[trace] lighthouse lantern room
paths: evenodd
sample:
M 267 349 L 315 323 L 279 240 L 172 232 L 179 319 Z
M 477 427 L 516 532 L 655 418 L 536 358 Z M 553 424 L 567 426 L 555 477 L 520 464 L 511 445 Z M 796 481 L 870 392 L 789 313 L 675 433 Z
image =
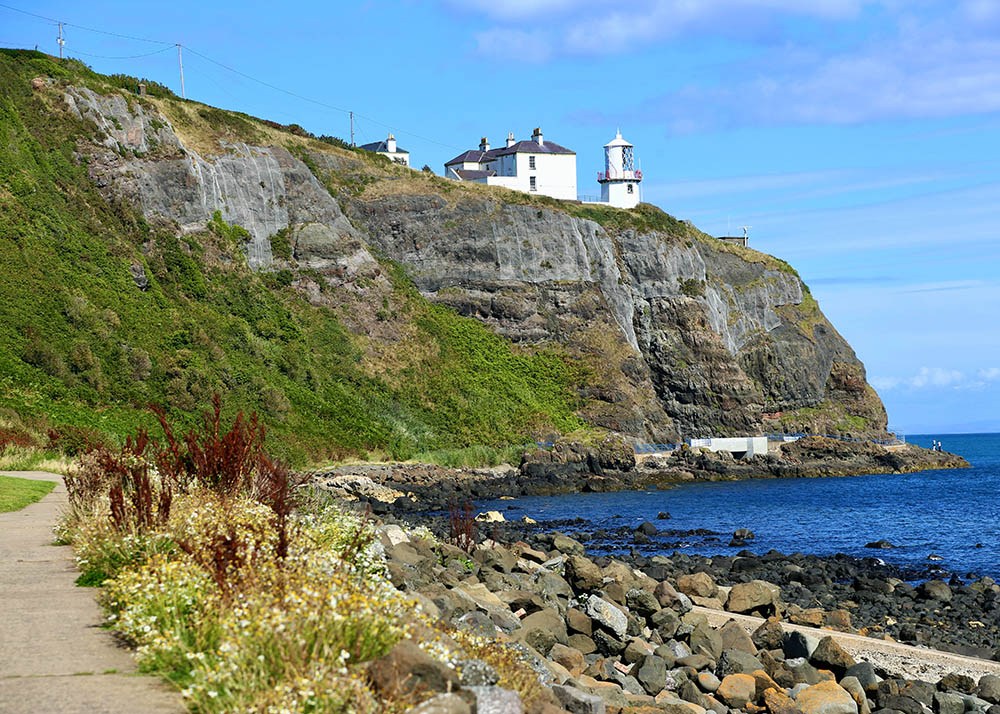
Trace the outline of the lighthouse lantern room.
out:
M 624 140 L 619 130 L 614 140 L 605 145 L 605 170 L 598 173 L 598 180 L 602 188 L 601 202 L 620 208 L 634 208 L 640 201 L 640 185 L 643 173 L 635 168 L 634 148 L 632 144 Z

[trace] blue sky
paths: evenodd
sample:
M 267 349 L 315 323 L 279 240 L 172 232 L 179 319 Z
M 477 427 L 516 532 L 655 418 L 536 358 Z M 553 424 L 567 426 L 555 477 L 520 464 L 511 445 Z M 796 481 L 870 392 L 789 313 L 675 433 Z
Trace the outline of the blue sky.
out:
M 358 143 L 381 139 L 390 128 L 418 166 L 427 163 L 439 172 L 444 161 L 487 136 L 496 144 L 510 131 L 525 139 L 534 127 L 577 152 L 580 194 L 596 194 L 602 147 L 619 125 L 643 164 L 645 199 L 717 236 L 750 224 L 751 245 L 790 261 L 800 272 L 832 322 L 856 349 L 889 411 L 890 423 L 907 432 L 1000 430 L 1000 0 L 698 0 L 636 0 L 616 6 L 592 0 L 414 0 L 403 2 L 175 2 L 168 4 L 2 0 L 5 4 L 65 22 L 66 52 L 102 71 L 147 76 L 179 90 L 175 42 L 182 43 L 188 97 L 344 138 L 348 132 L 347 109 L 356 111 Z M 56 28 L 46 21 L 0 7 L 0 44 L 56 52 Z M 314 101 L 303 101 L 228 71 L 209 59 Z

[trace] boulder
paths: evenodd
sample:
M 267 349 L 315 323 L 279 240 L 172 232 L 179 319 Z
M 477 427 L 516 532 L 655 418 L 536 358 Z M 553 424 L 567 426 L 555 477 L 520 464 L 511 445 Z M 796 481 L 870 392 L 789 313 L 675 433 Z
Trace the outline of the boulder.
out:
M 982 676 L 974 692 L 976 696 L 992 704 L 1000 704 L 1000 677 L 988 674 Z
M 851 694 L 833 681 L 824 681 L 809 687 L 799 693 L 795 701 L 797 706 L 805 714 L 858 714 L 858 706 Z
M 854 677 L 857 679 L 868 695 L 872 695 L 877 689 L 878 684 L 881 680 L 875 672 L 872 664 L 866 661 L 862 661 L 852 666 L 845 672 L 845 676 L 850 677 Z
M 456 694 L 445 693 L 435 696 L 410 709 L 407 714 L 471 714 L 471 710 L 468 703 L 461 697 Z
M 813 636 L 797 630 L 793 630 L 786 634 L 782 648 L 787 659 L 802 658 L 808 659 L 819 645 L 819 639 Z
M 504 516 L 500 511 L 490 510 L 492 511 L 481 512 L 475 516 L 475 521 L 485 523 L 493 523 L 506 522 Z
M 711 577 L 707 573 L 701 572 L 690 574 L 681 575 L 677 580 L 677 590 L 689 596 L 696 596 L 704 598 L 710 598 L 714 597 L 718 589 Z
M 661 606 L 665 608 L 670 608 L 681 614 L 685 613 L 691 610 L 692 606 L 690 599 L 685 595 L 676 591 L 674 587 L 667 581 L 662 581 L 654 589 L 653 594 Z
M 673 637 L 677 631 L 681 623 L 680 619 L 675 611 L 669 608 L 664 608 L 659 610 L 650 617 L 650 624 L 656 629 L 663 641 L 667 641 Z
M 643 658 L 641 664 L 635 671 L 635 677 L 647 693 L 654 696 L 665 689 L 667 681 L 667 670 L 666 661 L 660 657 L 651 654 Z
M 723 649 L 736 649 L 752 655 L 757 655 L 757 649 L 745 628 L 734 620 L 730 620 L 721 627 L 718 631 L 722 639 Z
M 569 631 L 575 632 L 589 636 L 593 630 L 593 625 L 592 621 L 586 614 L 575 608 L 571 608 L 567 611 L 566 622 Z
M 838 678 L 843 677 L 848 668 L 856 664 L 854 658 L 848 653 L 830 636 L 825 636 L 819 643 L 810 657 L 810 662 L 819 668 L 831 670 Z
M 719 658 L 716 668 L 716 674 L 721 677 L 731 674 L 750 674 L 757 670 L 763 670 L 764 666 L 756 657 L 740 650 L 732 649 L 725 649 Z
M 600 697 L 570 686 L 556 685 L 551 689 L 564 709 L 574 714 L 606 714 L 606 708 L 604 700 Z
M 586 666 L 583 653 L 576 648 L 558 643 L 553 645 L 548 654 L 548 658 L 564 667 L 573 676 L 577 676 L 583 672 Z
M 514 633 L 514 638 L 527 644 L 542 654 L 547 655 L 555 643 L 568 644 L 568 638 L 565 623 L 556 610 L 545 609 L 528 616 L 521 621 L 521 628 Z
M 756 687 L 754 678 L 746 674 L 729 674 L 722 679 L 716 694 L 720 697 L 732 708 L 741 708 L 754 700 Z
M 374 689 L 388 698 L 402 696 L 418 691 L 427 692 L 447 692 L 458 689 L 460 685 L 459 677 L 454 670 L 430 656 L 414 640 L 404 639 L 399 642 L 384 656 L 370 663 L 368 667 L 368 675 Z
M 965 702 L 961 695 L 949 692 L 936 692 L 934 696 L 933 708 L 934 714 L 964 714 L 965 710 Z
M 552 540 L 552 548 L 565 554 L 584 555 L 585 549 L 581 543 L 567 536 L 560 534 L 556 534 Z
M 718 677 L 710 672 L 700 672 L 697 676 L 697 684 L 702 690 L 708 693 L 714 693 L 719 687 L 721 683 Z
M 703 654 L 714 660 L 718 660 L 723 650 L 723 643 L 722 638 L 718 631 L 705 624 L 698 624 L 689 635 L 688 642 L 693 654 Z
M 624 612 L 613 604 L 597 596 L 592 596 L 587 599 L 586 613 L 593 621 L 619 638 L 623 637 L 627 631 L 628 621 Z
M 942 602 L 949 602 L 952 598 L 952 592 L 950 587 L 943 581 L 939 579 L 933 579 L 925 582 L 920 585 L 917 590 L 918 596 L 923 599 L 934 600 Z
M 520 697 L 515 691 L 495 686 L 474 686 L 463 688 L 467 692 L 471 692 L 475 698 L 475 714 L 524 714 L 524 708 Z
M 776 689 L 768 689 L 763 694 L 764 704 L 769 714 L 802 714 L 802 710 L 797 707 L 794 701 L 783 692 Z
M 569 646 L 578 650 L 585 655 L 591 654 L 597 651 L 597 647 L 594 641 L 590 636 L 582 634 L 573 634 L 568 637 L 568 646 Z
M 773 611 L 780 594 L 780 588 L 770 583 L 759 580 L 753 580 L 748 583 L 739 583 L 733 586 L 726 603 L 726 609 L 731 612 L 742 613 L 747 613 L 755 611 Z
M 870 714 L 871 710 L 867 698 L 866 693 L 860 682 L 856 677 L 844 677 L 840 682 L 840 686 L 848 692 L 854 700 L 858 707 L 859 714 Z
M 589 559 L 580 555 L 570 555 L 566 560 L 564 573 L 567 581 L 575 588 L 580 591 L 589 592 L 599 589 L 603 583 L 603 576 L 600 568 Z
M 754 632 L 751 637 L 752 642 L 758 649 L 769 650 L 781 649 L 783 645 L 785 635 L 780 625 L 775 620 L 765 620 Z
M 965 694 L 973 694 L 977 687 L 976 681 L 969 676 L 952 672 L 941 678 L 937 684 L 937 689 L 941 691 L 954 691 Z
M 632 612 L 641 617 L 649 617 L 660 610 L 661 606 L 653 594 L 648 590 L 636 588 L 632 588 L 626 592 L 625 603 Z

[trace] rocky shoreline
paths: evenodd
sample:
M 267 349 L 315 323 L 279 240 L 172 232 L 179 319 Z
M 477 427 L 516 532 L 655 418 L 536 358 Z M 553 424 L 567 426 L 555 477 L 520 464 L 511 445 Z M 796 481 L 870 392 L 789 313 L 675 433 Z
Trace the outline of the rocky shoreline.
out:
M 861 573 L 859 565 L 802 556 L 740 556 L 726 560 L 655 556 L 647 560 L 588 557 L 584 543 L 559 533 L 535 532 L 525 540 L 506 540 L 512 524 L 498 523 L 488 539 L 458 547 L 454 529 L 444 537 L 428 538 L 408 525 L 385 523 L 377 529 L 394 586 L 414 596 L 428 615 L 510 648 L 536 672 L 544 688 L 527 709 L 509 693 L 493 692 L 496 708 L 478 696 L 498 680 L 487 666 L 464 666 L 458 677 L 394 649 L 372 667 L 377 685 L 379 672 L 414 681 L 437 695 L 412 711 L 422 713 L 558 713 L 717 714 L 872 714 L 963 714 L 967 712 L 1000 713 L 1000 664 L 967 660 L 956 670 L 900 666 L 897 672 L 883 659 L 864 660 L 864 646 L 847 651 L 832 633 L 857 631 L 852 611 L 833 594 L 834 578 L 853 571 L 856 602 L 875 602 L 887 583 L 899 599 L 907 598 L 916 615 L 937 615 L 973 596 L 992 603 L 1000 588 L 987 579 L 955 589 L 936 579 L 914 589 L 900 581 L 879 579 L 871 568 Z M 745 614 L 767 618 L 748 633 Z M 930 682 L 912 678 L 912 671 L 937 672 Z M 814 591 L 808 607 L 801 606 L 807 585 Z M 790 622 L 829 630 L 790 629 Z
M 891 449 L 872 443 L 855 443 L 820 437 L 810 437 L 771 446 L 775 450 L 767 455 L 737 460 L 727 453 L 685 447 L 673 452 L 638 457 L 625 442 L 607 440 L 593 447 L 573 442 L 556 442 L 549 448 L 527 450 L 518 468 L 510 466 L 473 469 L 454 469 L 424 464 L 352 464 L 314 475 L 314 481 L 344 498 L 369 503 L 375 513 L 443 511 L 453 504 L 511 496 L 631 490 L 653 487 L 666 488 L 685 482 L 777 478 L 840 476 L 880 473 L 897 473 L 970 467 L 963 457 L 947 452 L 937 452 L 911 445 Z

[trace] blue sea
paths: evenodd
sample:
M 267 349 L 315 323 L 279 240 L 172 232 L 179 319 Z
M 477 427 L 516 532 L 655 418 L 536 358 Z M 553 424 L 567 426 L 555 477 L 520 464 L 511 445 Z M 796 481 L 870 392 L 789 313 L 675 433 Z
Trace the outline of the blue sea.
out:
M 707 554 L 735 554 L 740 548 L 726 547 L 734 529 L 750 528 L 757 537 L 746 548 L 761 555 L 772 548 L 786 554 L 798 552 L 818 555 L 847 554 L 860 557 L 876 557 L 892 564 L 919 568 L 932 564 L 926 559 L 931 552 L 943 558 L 936 565 L 961 577 L 985 574 L 1000 580 L 1000 434 L 937 434 L 907 436 L 910 442 L 928 448 L 936 438 L 946 450 L 967 458 L 972 469 L 926 471 L 912 474 L 818 478 L 767 479 L 732 482 L 683 484 L 673 489 L 594 494 L 576 494 L 479 503 L 480 508 L 502 510 L 510 521 L 526 515 L 538 521 L 583 518 L 590 522 L 582 530 L 608 529 L 650 521 L 662 529 L 692 530 L 703 527 L 723 534 L 721 543 L 705 543 L 697 537 L 680 552 Z M 881 550 L 866 549 L 865 543 L 885 539 L 900 548 Z M 655 520 L 659 511 L 670 512 L 671 520 Z

